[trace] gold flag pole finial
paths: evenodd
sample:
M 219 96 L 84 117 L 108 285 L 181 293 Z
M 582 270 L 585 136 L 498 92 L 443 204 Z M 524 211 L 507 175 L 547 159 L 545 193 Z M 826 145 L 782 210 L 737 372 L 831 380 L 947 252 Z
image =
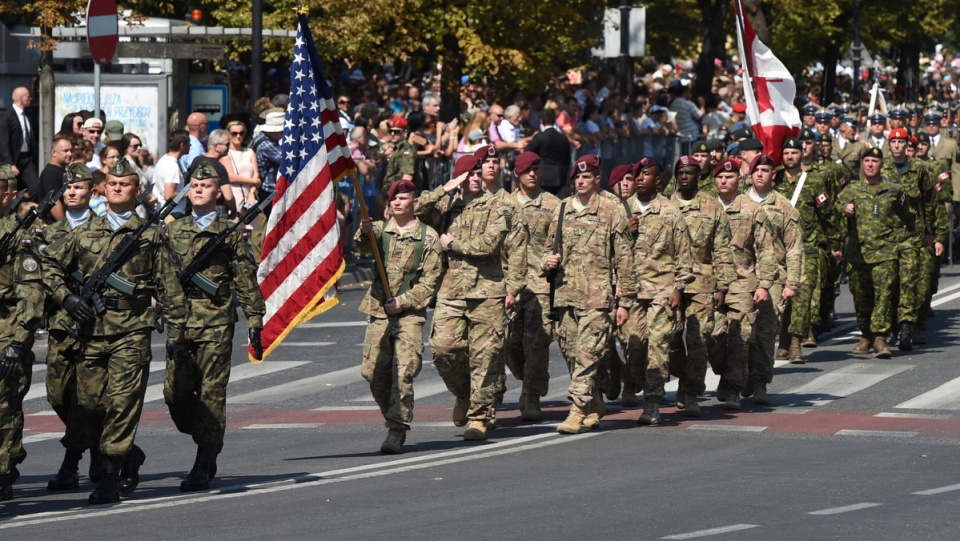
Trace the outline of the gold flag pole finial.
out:
M 294 10 L 298 15 L 305 15 L 305 16 L 309 14 L 309 9 L 302 4 L 300 0 L 297 0 Z

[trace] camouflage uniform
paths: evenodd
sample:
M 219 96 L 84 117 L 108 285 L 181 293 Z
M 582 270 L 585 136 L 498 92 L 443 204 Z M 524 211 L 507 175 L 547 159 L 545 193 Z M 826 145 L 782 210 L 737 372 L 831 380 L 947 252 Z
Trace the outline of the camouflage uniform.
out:
M 519 292 L 515 297 L 515 302 L 519 303 L 526 284 L 528 272 L 528 256 L 529 234 L 527 225 L 523 218 L 523 211 L 514 194 L 502 189 L 492 193 L 497 198 L 505 205 L 510 206 L 509 232 L 504 240 L 501 256 L 502 263 L 507 282 L 517 288 Z M 506 353 L 505 348 L 498 354 L 496 364 L 496 371 L 498 375 L 496 387 L 497 403 L 501 403 L 506 389 Z M 507 316 L 512 323 L 517 317 L 518 305 L 514 304 Z M 505 330 L 505 337 L 504 346 L 509 338 L 510 323 Z
M 669 365 L 672 373 L 680 378 L 683 395 L 687 397 L 695 397 L 705 392 L 705 377 L 709 358 L 717 354 L 713 333 L 715 324 L 714 295 L 719 291 L 726 293 L 735 277 L 731 247 L 730 221 L 717 199 L 699 191 L 689 202 L 681 199 L 678 192 L 670 199 L 684 215 L 692 242 L 693 271 L 694 281 L 686 286 L 683 299 L 681 321 L 685 332 L 676 332 L 671 345 Z
M 795 292 L 799 290 L 803 280 L 803 250 L 802 241 L 803 233 L 800 223 L 800 214 L 785 197 L 776 191 L 771 191 L 758 203 L 761 209 L 767 214 L 771 228 L 771 238 L 777 266 L 777 277 L 769 291 L 771 301 L 759 304 L 754 330 L 754 340 L 750 349 L 749 382 L 768 384 L 772 382 L 774 362 L 774 344 L 780 329 L 780 319 L 784 311 L 783 290 L 788 287 Z M 752 189 L 749 196 L 756 195 Z
M 400 229 L 392 218 L 388 223 L 375 222 L 373 232 L 381 246 L 384 232 L 391 236 L 389 253 L 384 254 L 384 265 L 391 291 L 404 312 L 390 317 L 382 307 L 387 299 L 380 280 L 374 281 L 360 305 L 359 311 L 367 315 L 368 324 L 364 341 L 361 374 L 370 385 L 371 392 L 385 419 L 387 428 L 409 430 L 413 418 L 414 396 L 413 380 L 420 372 L 422 365 L 423 341 L 423 328 L 426 318 L 426 309 L 434 297 L 443 271 L 440 250 L 439 235 L 429 226 L 421 235 L 421 224 L 416 221 L 406 229 Z M 358 231 L 354 239 L 358 246 L 369 247 L 366 235 Z M 422 254 L 418 263 L 413 260 L 416 244 L 422 240 Z M 402 290 L 405 278 L 409 273 L 416 273 L 408 290 Z
M 694 279 L 690 234 L 683 213 L 665 197 L 658 195 L 645 210 L 636 196 L 627 200 L 633 214 L 639 221 L 639 227 L 633 242 L 633 257 L 636 271 L 637 302 L 629 309 L 630 317 L 625 326 L 619 329 L 620 338 L 635 388 L 643 388 L 645 409 L 658 404 L 664 399 L 664 383 L 669 380 L 669 347 L 677 329 L 677 313 L 669 304 L 669 298 L 675 289 L 682 291 Z
M 542 189 L 536 197 L 522 202 L 518 199 L 518 192 L 509 196 L 516 200 L 520 210 L 519 217 L 528 229 L 526 286 L 520 294 L 507 336 L 505 347 L 505 360 L 512 373 L 523 382 L 522 394 L 544 396 L 548 393 L 548 381 L 549 345 L 552 340 L 550 319 L 545 318 L 549 302 L 549 285 L 542 275 L 543 253 L 550 248 L 547 237 L 549 227 L 561 200 Z
M 933 294 L 937 293 L 940 274 L 941 260 L 948 255 L 946 250 L 949 242 L 950 230 L 950 215 L 949 211 L 953 195 L 950 173 L 943 171 L 938 161 L 920 159 L 928 168 L 930 177 L 935 179 L 934 187 L 936 203 L 941 209 L 933 209 L 937 212 L 942 212 L 942 221 L 939 228 L 934 234 L 934 241 L 944 244 L 944 254 L 939 257 L 935 256 L 934 246 L 924 246 L 921 252 L 921 277 L 926 283 L 921 283 L 921 299 L 922 304 L 918 316 L 921 327 L 932 312 L 931 303 Z
M 726 347 L 720 346 L 717 358 L 713 359 L 715 372 L 721 374 L 722 382 L 730 392 L 739 393 L 747 382 L 747 368 L 751 345 L 754 341 L 754 327 L 759 307 L 754 304 L 753 295 L 758 288 L 771 290 L 778 272 L 769 217 L 759 206 L 744 195 L 740 195 L 724 210 L 730 221 L 733 261 L 736 277 L 731 283 L 726 299 L 726 310 L 717 315 L 719 329 L 727 328 L 717 339 L 726 341 Z
M 512 223 L 511 206 L 505 204 L 497 197 L 485 192 L 467 201 L 455 195 L 444 193 L 442 186 L 431 192 L 424 193 L 418 200 L 416 214 L 429 224 L 449 222 L 446 232 L 457 238 L 452 251 L 446 252 L 448 269 L 439 288 L 429 344 L 434 352 L 434 365 L 450 390 L 461 402 L 469 397 L 468 420 L 484 422 L 495 418 L 495 404 L 498 379 L 497 360 L 502 351 L 505 327 L 504 299 L 507 294 L 518 295 L 523 284 L 512 284 L 506 279 L 502 253 Z
M 226 389 L 230 374 L 237 309 L 232 297 L 230 283 L 234 282 L 237 299 L 250 328 L 262 328 L 265 305 L 256 277 L 256 267 L 248 240 L 241 230 L 235 230 L 207 262 L 207 266 L 198 273 L 220 287 L 213 295 L 192 284 L 185 289 L 186 311 L 185 339 L 188 353 L 179 359 L 167 357 L 163 393 L 172 420 L 180 432 L 190 435 L 196 445 L 214 447 L 217 453 L 222 449 L 226 423 Z M 195 213 L 169 223 L 167 233 L 175 264 L 185 270 L 205 244 L 230 226 L 230 222 L 218 216 L 205 228 L 201 230 Z
M 897 276 L 897 249 L 907 230 L 913 231 L 915 220 L 905 194 L 901 192 L 897 184 L 884 180 L 873 186 L 862 179 L 847 185 L 840 195 L 841 208 L 853 203 L 855 215 L 846 219 L 845 225 L 848 241 L 847 257 L 850 267 L 850 288 L 853 295 L 858 326 L 865 337 L 886 335 L 890 331 L 893 315 L 891 294 L 896 286 Z
M 813 289 L 810 305 L 809 320 L 811 328 L 825 325 L 830 316 L 835 313 L 835 301 L 840 296 L 844 262 L 838 261 L 831 254 L 825 253 L 821 262 L 822 278 L 813 282 Z M 854 175 L 846 167 L 833 162 L 828 162 L 821 164 L 811 164 L 807 170 L 822 176 L 824 192 L 835 202 L 840 192 Z M 843 230 L 839 224 L 842 219 L 842 210 L 834 203 L 836 217 L 834 234 L 839 236 L 837 245 L 842 249 L 845 240 L 841 234 L 836 232 Z M 803 211 L 798 200 L 798 209 L 802 214 L 802 222 L 806 231 Z M 782 191 L 782 193 L 792 195 L 792 192 Z M 831 240 L 828 236 L 828 244 L 832 244 Z
M 714 176 L 712 170 L 705 176 L 701 175 L 698 179 L 698 193 L 703 193 L 713 198 L 717 198 L 718 192 Z M 668 183 L 662 192 L 664 196 L 672 199 L 677 192 L 677 181 L 675 175 Z
M 392 184 L 401 179 L 404 175 L 408 175 L 415 180 L 416 174 L 417 148 L 407 140 L 402 140 L 396 144 L 394 151 L 387 158 L 386 170 L 383 179 L 383 184 L 382 189 L 385 195 Z
M 0 379 L 0 485 L 11 486 L 19 475 L 15 467 L 27 457 L 22 440 L 24 426 L 23 401 L 30 388 L 34 356 L 31 351 L 34 341 L 34 332 L 38 328 L 43 315 L 44 281 L 47 277 L 41 275 L 41 267 L 33 250 L 31 237 L 21 231 L 11 240 L 12 254 L 1 254 L 0 265 L 0 351 L 15 342 L 21 343 L 24 352 L 17 375 L 10 379 Z M 17 227 L 17 219 L 13 216 L 0 217 L 0 239 Z M 0 493 L 0 499 L 8 499 L 12 492 L 8 494 Z
M 609 348 L 613 327 L 610 310 L 618 304 L 629 311 L 635 302 L 637 292 L 630 237 L 622 204 L 596 194 L 590 203 L 579 211 L 575 208 L 572 196 L 565 199 L 561 260 L 555 279 L 554 307 L 559 315 L 555 325 L 555 334 L 571 375 L 571 381 L 568 391 L 570 400 L 582 410 L 589 412 L 591 403 L 599 394 L 597 378 L 600 363 Z M 560 211 L 559 207 L 550 226 L 544 255 L 551 255 Z M 614 299 L 614 289 L 618 283 L 623 294 L 618 301 Z
M 136 285 L 135 295 L 127 295 L 109 287 L 102 292 L 105 313 L 83 329 L 83 359 L 77 366 L 78 399 L 81 406 L 89 411 L 102 412 L 101 452 L 109 457 L 122 457 L 131 449 L 137 430 L 152 356 L 149 336 L 155 324 L 154 311 L 151 306 L 151 295 L 158 298 L 169 327 L 168 335 L 173 339 L 182 336 L 185 320 L 182 289 L 178 281 L 168 247 L 160 228 L 151 227 L 141 236 L 139 250 L 115 273 Z M 103 266 L 106 259 L 125 235 L 135 230 L 142 222 L 135 213 L 114 232 L 107 216 L 93 216 L 70 234 L 49 245 L 44 252 L 42 261 L 53 298 L 59 305 L 72 293 L 66 276 L 79 269 L 86 280 Z

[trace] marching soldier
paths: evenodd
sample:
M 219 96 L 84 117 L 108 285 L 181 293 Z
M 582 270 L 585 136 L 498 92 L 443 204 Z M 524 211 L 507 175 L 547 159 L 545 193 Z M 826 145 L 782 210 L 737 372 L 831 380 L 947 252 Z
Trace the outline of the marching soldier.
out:
M 100 443 L 104 472 L 98 485 L 88 499 L 91 504 L 113 503 L 119 500 L 120 494 L 132 492 L 139 482 L 139 468 L 146 456 L 133 444 L 139 422 L 151 359 L 150 334 L 156 323 L 150 297 L 158 297 L 168 324 L 168 344 L 175 348 L 183 348 L 185 315 L 183 295 L 167 245 L 159 228 L 150 225 L 139 239 L 130 237 L 143 223 L 135 212 L 139 187 L 137 168 L 122 158 L 107 175 L 107 193 L 108 210 L 105 216 L 92 216 L 70 234 L 48 246 L 43 256 L 46 280 L 54 298 L 79 325 L 83 350 L 83 361 L 77 365 L 78 399 L 81 407 L 96 413 L 103 428 Z M 124 284 L 132 284 L 132 293 L 109 286 L 102 290 L 96 306 L 70 289 L 66 277 L 79 269 L 85 281 L 102 268 L 110 256 L 117 251 L 123 238 L 139 243 L 135 252 L 112 273 Z M 122 465 L 124 482 L 120 483 Z
M 525 225 L 528 232 L 526 285 L 520 292 L 507 336 L 505 347 L 505 360 L 512 373 L 523 382 L 519 403 L 521 418 L 526 421 L 539 422 L 541 418 L 540 398 L 548 393 L 549 375 L 548 371 L 551 322 L 547 317 L 549 285 L 541 273 L 543 255 L 548 247 L 547 233 L 560 200 L 540 187 L 540 157 L 532 152 L 523 152 L 516 158 L 514 170 L 519 180 L 517 191 L 509 195 L 520 210 L 517 218 Z
M 39 326 L 42 317 L 44 291 L 41 271 L 28 234 L 17 232 L 18 218 L 12 214 L 0 217 L 0 238 L 7 241 L 0 249 L 0 312 L 2 315 L 0 327 L 0 417 L 0 502 L 13 498 L 13 486 L 20 475 L 17 467 L 26 457 L 22 439 L 24 426 L 23 401 L 30 388 L 32 374 L 34 333 Z M 4 202 L 17 195 L 16 177 L 10 164 L 0 164 L 0 191 L 4 192 Z
M 601 196 L 600 156 L 586 155 L 578 159 L 572 172 L 575 194 L 563 200 L 550 227 L 550 244 L 544 256 L 544 270 L 552 279 L 555 334 L 571 375 L 569 394 L 572 405 L 566 420 L 557 427 L 558 432 L 566 434 L 582 433 L 598 425 L 604 409 L 597 378 L 600 362 L 607 352 L 614 322 L 619 326 L 624 325 L 637 295 L 629 230 L 621 204 Z M 621 295 L 615 302 L 615 289 L 619 284 Z M 616 306 L 615 315 L 611 318 L 611 306 Z
M 190 283 L 183 284 L 186 301 L 186 321 L 183 341 L 171 343 L 167 351 L 164 397 L 172 419 L 180 432 L 190 435 L 198 447 L 194 465 L 180 486 L 181 491 L 205 490 L 217 472 L 216 457 L 222 450 L 226 424 L 226 389 L 230 374 L 236 311 L 229 284 L 234 283 L 239 304 L 247 320 L 249 337 L 257 359 L 262 358 L 261 332 L 265 305 L 256 278 L 256 266 L 248 240 L 241 230 L 231 227 L 231 222 L 216 215 L 216 201 L 219 190 L 217 172 L 208 164 L 202 163 L 193 171 L 189 195 L 193 209 L 192 214 L 169 223 L 168 234 L 174 260 L 184 280 L 195 277 Z

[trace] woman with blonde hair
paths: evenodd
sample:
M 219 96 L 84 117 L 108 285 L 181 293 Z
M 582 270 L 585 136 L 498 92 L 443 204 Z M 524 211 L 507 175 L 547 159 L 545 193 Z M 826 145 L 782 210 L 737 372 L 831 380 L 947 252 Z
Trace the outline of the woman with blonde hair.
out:
M 257 200 L 256 190 L 261 185 L 255 152 L 251 149 L 244 146 L 247 128 L 243 122 L 235 120 L 227 124 L 226 129 L 229 134 L 229 140 L 228 153 L 220 161 L 228 173 L 230 183 L 234 196 L 234 200 L 238 202 L 238 211 L 243 202 L 256 205 Z
M 469 121 L 461 131 L 462 136 L 459 141 L 454 159 L 457 159 L 462 156 L 468 154 L 472 154 L 474 150 L 487 143 L 486 138 L 490 122 L 487 112 L 478 108 L 471 117 Z M 479 134 L 475 133 L 479 131 Z

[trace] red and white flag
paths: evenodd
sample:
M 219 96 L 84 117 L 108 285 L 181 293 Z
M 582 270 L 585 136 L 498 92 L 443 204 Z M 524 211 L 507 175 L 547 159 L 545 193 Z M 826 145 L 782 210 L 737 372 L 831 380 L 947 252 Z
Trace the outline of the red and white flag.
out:
M 793 102 L 796 94 L 796 87 L 793 77 L 780 60 L 758 39 L 750 21 L 745 15 L 741 0 L 735 0 L 738 45 L 743 71 L 744 92 L 747 109 L 747 120 L 752 126 L 756 136 L 763 144 L 764 152 L 779 164 L 783 141 L 788 138 L 798 136 L 802 120 Z
M 257 278 L 266 303 L 266 311 L 261 338 L 265 359 L 296 326 L 327 310 L 338 302 L 335 285 L 345 267 L 338 223 L 334 188 L 342 177 L 357 173 L 342 131 L 334 99 L 326 82 L 305 16 L 300 14 L 293 61 L 290 70 L 290 101 L 287 109 L 281 145 L 282 156 L 271 214 L 267 225 Z M 250 360 L 256 363 L 249 348 Z

